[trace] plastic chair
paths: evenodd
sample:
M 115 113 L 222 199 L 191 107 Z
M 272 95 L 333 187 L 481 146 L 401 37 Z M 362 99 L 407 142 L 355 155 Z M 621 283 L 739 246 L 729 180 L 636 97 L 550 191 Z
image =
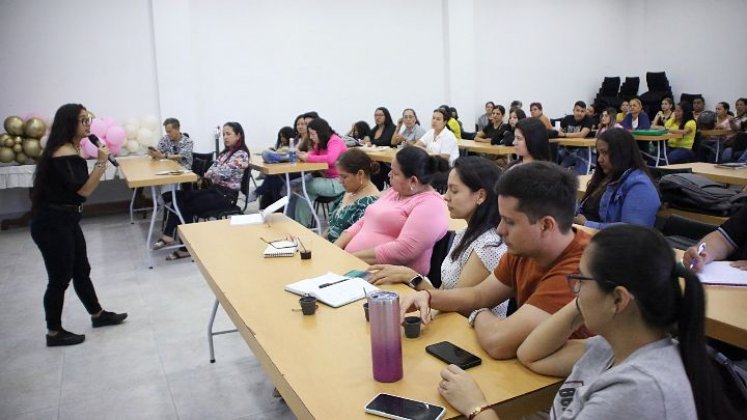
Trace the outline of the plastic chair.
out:
M 676 215 L 671 215 L 662 221 L 662 225 L 659 229 L 673 248 L 684 250 L 696 244 L 704 236 L 716 230 L 717 226 L 710 224 L 689 219 Z
M 441 272 L 441 266 L 444 260 L 447 256 L 451 247 L 455 235 L 454 231 L 449 230 L 441 239 L 434 244 L 433 251 L 430 263 L 430 270 L 427 276 L 431 283 L 436 288 L 440 288 L 442 283 Z
M 339 195 L 337 196 L 318 196 L 314 203 L 314 211 L 318 213 L 320 208 L 322 209 L 325 219 L 328 219 L 330 208 L 330 204 L 334 203 L 341 196 Z

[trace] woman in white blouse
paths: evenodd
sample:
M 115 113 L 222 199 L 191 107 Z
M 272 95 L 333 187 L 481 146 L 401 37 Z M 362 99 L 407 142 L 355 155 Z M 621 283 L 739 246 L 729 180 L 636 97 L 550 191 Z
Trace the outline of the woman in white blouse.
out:
M 444 111 L 440 109 L 435 109 L 433 113 L 431 125 L 432 129 L 425 133 L 425 135 L 413 144 L 425 148 L 431 154 L 439 154 L 449 161 L 449 165 L 453 166 L 456 160 L 459 156 L 459 150 L 456 137 L 447 126 L 448 117 Z
M 500 219 L 494 187 L 500 175 L 500 169 L 491 161 L 483 157 L 475 156 L 467 156 L 458 158 L 448 177 L 448 188 L 444 196 L 451 217 L 455 219 L 463 219 L 467 221 L 467 227 L 457 233 L 447 256 L 441 265 L 442 289 L 473 286 L 483 281 L 497 266 L 502 256 L 506 251 L 506 247 L 496 230 Z M 370 281 L 375 284 L 406 283 L 420 290 L 435 287 L 427 280 L 426 273 L 418 273 L 406 266 L 376 264 L 369 268 L 372 274 Z M 505 315 L 505 307 L 501 310 Z

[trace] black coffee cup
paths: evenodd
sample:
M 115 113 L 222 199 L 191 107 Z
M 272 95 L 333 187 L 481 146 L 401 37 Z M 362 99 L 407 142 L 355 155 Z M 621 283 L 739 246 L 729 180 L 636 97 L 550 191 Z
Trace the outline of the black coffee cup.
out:
M 313 315 L 318 307 L 316 297 L 312 296 L 304 296 L 299 299 L 299 304 L 300 304 L 303 315 Z
M 415 338 L 419 337 L 420 333 L 422 319 L 418 316 L 409 316 L 404 319 L 403 324 L 406 338 Z
M 311 250 L 301 250 L 300 252 L 300 256 L 302 260 L 307 260 L 311 259 L 312 254 Z
M 363 304 L 364 313 L 366 321 L 369 322 L 369 305 L 367 302 Z

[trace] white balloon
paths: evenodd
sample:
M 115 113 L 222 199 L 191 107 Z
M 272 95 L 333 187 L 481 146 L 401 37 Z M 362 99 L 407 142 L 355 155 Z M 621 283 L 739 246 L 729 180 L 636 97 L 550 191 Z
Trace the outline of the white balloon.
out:
M 146 146 L 154 146 L 153 136 L 154 138 L 153 133 L 150 129 L 146 128 L 140 128 L 138 131 L 137 140 L 141 145 Z
M 137 140 L 130 140 L 125 143 L 125 145 L 124 149 L 131 153 L 135 153 L 139 151 L 140 147 L 140 145 Z
M 136 118 L 128 118 L 125 122 L 125 126 L 127 125 L 131 125 L 135 127 L 136 130 L 140 128 L 140 123 L 138 119 Z
M 40 144 L 42 148 L 46 147 L 46 146 L 48 139 L 48 135 L 44 135 L 40 140 Z
M 152 115 L 145 115 L 147 116 L 143 117 L 141 127 L 144 127 L 149 129 L 153 131 L 158 131 L 160 126 L 159 120 L 154 116 Z
M 129 123 L 124 126 L 124 127 L 126 134 L 126 138 L 129 140 L 133 140 L 137 139 L 139 129 L 137 125 L 134 125 Z
M 129 155 L 129 152 L 125 149 L 127 148 L 122 147 L 117 155 L 119 157 L 125 156 Z

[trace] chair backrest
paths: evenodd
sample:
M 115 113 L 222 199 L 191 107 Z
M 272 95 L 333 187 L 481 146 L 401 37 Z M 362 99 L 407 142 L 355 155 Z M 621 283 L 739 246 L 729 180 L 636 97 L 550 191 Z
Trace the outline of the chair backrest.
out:
M 718 226 L 686 218 L 676 215 L 671 215 L 664 220 L 663 226 L 661 226 L 660 230 L 664 236 L 676 236 L 690 239 L 694 241 L 698 241 L 709 233 L 713 232 Z
M 616 96 L 618 92 L 620 85 L 620 77 L 605 77 L 603 81 L 599 92 L 600 96 Z
M 638 93 L 640 82 L 640 77 L 627 77 L 623 83 L 620 88 L 619 97 L 624 100 L 629 100 L 638 95 Z
M 701 94 L 696 94 L 682 93 L 680 97 L 680 102 L 686 101 L 692 105 L 692 102 L 697 98 L 703 99 L 703 95 Z
M 646 79 L 649 91 L 665 91 L 670 90 L 669 83 L 668 79 L 665 72 L 646 72 Z
M 213 161 L 213 153 L 200 153 L 192 152 L 193 160 L 192 170 L 195 174 L 202 177 L 207 170 L 212 165 Z
M 451 247 L 455 235 L 454 231 L 449 230 L 441 239 L 434 244 L 433 251 L 430 263 L 430 270 L 428 274 L 428 278 L 435 288 L 439 288 L 442 282 L 441 275 L 441 266 L 444 260 L 447 256 Z

